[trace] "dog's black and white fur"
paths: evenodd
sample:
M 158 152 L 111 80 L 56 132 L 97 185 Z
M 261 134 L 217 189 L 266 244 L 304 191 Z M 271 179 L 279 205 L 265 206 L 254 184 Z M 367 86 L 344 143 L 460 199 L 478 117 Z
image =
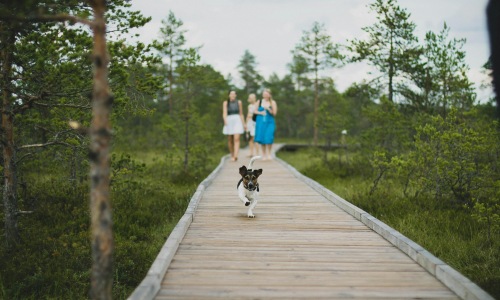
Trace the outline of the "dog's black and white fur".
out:
M 254 161 L 261 158 L 261 156 L 255 156 L 251 158 L 248 168 L 244 166 L 239 168 L 239 173 L 242 177 L 237 185 L 238 195 L 240 199 L 245 205 L 249 207 L 247 215 L 250 218 L 254 218 L 253 210 L 257 204 L 258 200 L 259 190 L 258 178 L 262 173 L 263 169 L 253 170 L 252 167 Z

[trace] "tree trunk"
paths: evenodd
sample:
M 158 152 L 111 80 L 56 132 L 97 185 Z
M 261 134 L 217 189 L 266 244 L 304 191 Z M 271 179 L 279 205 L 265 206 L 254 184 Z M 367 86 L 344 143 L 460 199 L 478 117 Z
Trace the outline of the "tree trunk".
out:
M 107 67 L 109 62 L 106 43 L 106 25 L 104 15 L 106 9 L 105 0 L 90 1 L 94 12 L 93 30 L 94 40 L 93 58 L 94 72 L 94 80 L 92 106 L 92 120 L 90 128 L 90 149 L 89 156 L 90 160 L 91 192 L 90 198 L 91 214 L 92 263 L 91 286 L 91 299 L 111 299 L 112 291 L 112 254 L 113 250 L 112 219 L 110 196 L 110 153 L 111 131 L 110 116 L 113 99 L 109 88 Z
M 184 171 L 187 172 L 188 170 L 189 152 L 189 117 L 186 112 L 185 121 L 185 148 L 184 167 Z
M 424 105 L 423 105 L 426 112 L 429 113 L 431 112 L 430 98 L 430 94 L 432 89 L 432 79 L 430 75 L 430 69 L 428 66 L 425 71 L 425 83 L 424 88 L 425 86 L 424 97 Z
M 487 22 L 489 34 L 490 42 L 490 50 L 491 60 L 493 72 L 493 83 L 496 96 L 497 110 L 497 118 L 500 119 L 500 2 L 496 0 L 490 0 L 487 7 Z
M 15 36 L 14 32 L 4 24 L 0 24 L 3 33 L 2 40 L 3 48 L 1 52 L 2 64 L 2 78 L 1 82 L 2 92 L 2 137 L 4 176 L 4 189 L 3 194 L 5 235 L 7 248 L 19 242 L 19 233 L 17 217 L 18 209 L 16 183 L 16 168 L 15 161 L 16 151 L 14 145 L 14 116 L 12 110 L 11 75 L 12 67 L 11 54 Z
M 173 79 L 174 81 L 173 74 L 173 58 L 174 57 L 170 56 L 170 62 L 168 72 L 169 88 L 169 92 L 168 96 L 169 100 L 169 113 L 172 117 L 173 113 Z
M 318 123 L 317 125 L 318 119 L 318 113 L 319 97 L 319 93 L 318 74 L 318 68 L 316 65 L 315 70 L 315 91 L 314 110 L 314 127 L 313 142 L 314 146 L 318 146 Z
M 393 87 L 394 67 L 394 50 L 392 33 L 391 31 L 390 44 L 389 64 L 389 96 L 389 101 L 392 102 L 393 102 Z
M 184 167 L 184 171 L 187 172 L 188 171 L 189 155 L 189 122 L 190 116 L 189 112 L 190 98 L 190 88 L 189 81 L 186 88 L 187 92 L 187 95 L 186 99 L 184 116 L 185 118 L 185 148 Z

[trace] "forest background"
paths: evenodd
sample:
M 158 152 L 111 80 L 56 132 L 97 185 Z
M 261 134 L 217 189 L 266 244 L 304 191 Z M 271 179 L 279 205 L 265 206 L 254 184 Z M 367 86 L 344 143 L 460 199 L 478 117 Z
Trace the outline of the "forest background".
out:
M 473 84 L 468 80 L 463 39 L 450 38 L 447 24 L 438 32 L 429 32 L 419 41 L 409 12 L 392 0 L 377 0 L 368 5 L 377 22 L 365 28 L 367 39 L 355 39 L 344 45 L 336 44 L 321 23 L 310 24 L 291 51 L 288 75 L 280 76 L 274 74 L 266 78 L 259 74 L 257 57 L 245 50 L 237 64 L 244 86 L 234 86 L 232 80 L 201 60 L 198 48 L 186 47 L 184 23 L 171 12 L 165 16 L 159 38 L 149 45 L 127 39 L 130 29 L 144 26 L 150 19 L 131 9 L 128 1 L 109 1 L 107 13 L 110 88 L 114 96 L 112 117 L 113 131 L 111 186 L 115 245 L 113 275 L 113 297 L 126 298 L 141 281 L 162 245 L 184 211 L 197 186 L 214 168 L 227 151 L 222 129 L 221 106 L 229 90 L 236 90 L 245 107 L 247 95 L 269 87 L 279 106 L 276 137 L 279 142 L 309 144 L 310 149 L 278 154 L 304 173 L 408 236 L 470 278 L 496 297 L 500 297 L 500 245 L 498 240 L 500 221 L 499 129 L 493 100 L 478 102 Z M 82 19 L 90 16 L 90 7 L 78 1 L 61 2 L 54 0 L 0 4 L 2 119 L 2 172 L 6 173 L 5 162 L 14 165 L 14 182 L 3 182 L 4 198 L 0 214 L 5 223 L 0 232 L 5 238 L 0 247 L 0 299 L 87 298 L 90 282 L 91 250 L 89 246 L 89 138 L 84 129 L 89 127 L 91 118 L 92 67 L 91 62 L 92 32 L 72 22 L 43 21 L 42 15 L 70 14 Z M 379 71 L 380 76 L 369 81 L 361 79 L 342 93 L 337 90 L 333 79 L 323 74 L 355 61 L 366 61 Z M 9 140 L 4 127 L 8 120 L 13 129 L 12 153 L 5 152 Z M 489 72 L 492 66 L 485 60 L 484 71 Z

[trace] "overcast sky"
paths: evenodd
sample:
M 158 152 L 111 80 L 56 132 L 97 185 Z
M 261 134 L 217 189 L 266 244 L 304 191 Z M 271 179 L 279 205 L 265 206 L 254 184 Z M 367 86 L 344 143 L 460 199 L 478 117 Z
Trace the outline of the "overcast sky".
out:
M 363 36 L 362 27 L 374 24 L 375 17 L 366 6 L 373 1 L 365 0 L 181 0 L 132 0 L 133 9 L 142 11 L 145 16 L 152 16 L 152 21 L 139 31 L 141 41 L 148 42 L 157 38 L 162 19 L 166 18 L 170 10 L 184 22 L 188 46 L 203 46 L 200 51 L 202 62 L 209 64 L 225 75 L 231 72 L 236 85 L 240 84 L 237 68 L 238 63 L 246 48 L 256 57 L 259 72 L 266 77 L 275 72 L 281 77 L 288 72 L 286 65 L 291 61 L 291 51 L 300 40 L 304 30 L 310 30 L 314 21 L 324 23 L 334 42 L 344 44 L 350 39 Z M 481 67 L 487 61 L 489 53 L 485 14 L 487 0 L 398 0 L 399 5 L 411 13 L 410 19 L 417 25 L 416 32 L 421 42 L 426 31 L 440 32 L 445 21 L 451 28 L 451 37 L 468 39 L 465 46 L 467 54 L 466 61 L 470 67 L 469 78 L 478 85 L 487 80 L 487 76 L 481 73 Z M 331 75 L 334 79 L 339 90 L 343 91 L 354 82 L 358 82 L 369 77 L 370 68 L 364 64 L 355 64 L 331 71 Z M 488 91 L 478 92 L 481 98 L 487 97 L 492 92 Z

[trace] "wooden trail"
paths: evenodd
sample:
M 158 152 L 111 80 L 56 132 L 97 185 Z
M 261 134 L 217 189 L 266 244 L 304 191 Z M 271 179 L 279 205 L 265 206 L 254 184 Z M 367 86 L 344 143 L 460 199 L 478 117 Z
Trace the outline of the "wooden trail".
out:
M 237 197 L 236 186 L 239 179 L 238 168 L 247 162 L 246 151 L 242 151 L 239 162 L 226 161 L 218 174 L 202 194 L 187 231 L 179 240 L 178 247 L 167 260 L 171 260 L 165 275 L 161 279 L 155 299 L 335 299 L 345 298 L 372 299 L 410 298 L 437 299 L 480 298 L 487 294 L 481 290 L 473 292 L 467 290 L 460 297 L 443 283 L 453 288 L 457 283 L 445 276 L 440 282 L 432 273 L 441 262 L 432 256 L 436 262 L 427 270 L 393 244 L 350 214 L 335 205 L 331 201 L 293 174 L 288 168 L 278 161 L 256 161 L 253 169 L 262 168 L 263 173 L 259 180 L 260 186 L 260 200 L 254 212 L 257 218 L 249 219 L 246 215 L 246 208 Z

